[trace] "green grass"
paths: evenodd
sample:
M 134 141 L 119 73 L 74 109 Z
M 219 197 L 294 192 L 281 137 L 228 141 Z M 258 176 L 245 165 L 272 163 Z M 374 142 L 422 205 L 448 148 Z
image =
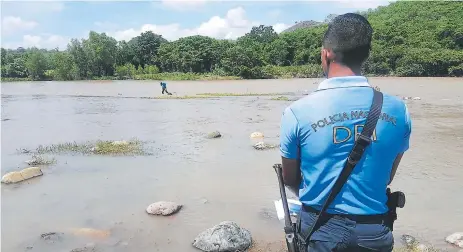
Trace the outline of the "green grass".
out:
M 32 79 L 30 78 L 13 78 L 5 77 L 1 77 L 1 82 L 15 82 L 28 81 L 32 81 Z
M 33 155 L 31 159 L 25 162 L 27 163 L 27 164 L 32 166 L 43 165 L 51 165 L 56 163 L 56 159 L 52 158 L 50 158 L 50 159 L 40 155 Z
M 289 101 L 289 98 L 285 96 L 279 96 L 277 97 L 273 97 L 269 100 L 284 101 Z
M 140 98 L 147 99 L 172 99 L 174 100 L 179 99 L 183 100 L 184 99 L 205 99 L 216 98 L 220 98 L 216 96 L 210 96 L 198 95 L 192 96 L 188 95 L 182 96 L 169 95 L 165 95 L 166 96 L 143 97 Z
M 90 155 L 150 155 L 144 149 L 143 142 L 135 139 L 128 141 L 107 141 L 99 140 L 95 142 L 87 142 L 81 143 L 73 142 L 54 144 L 46 146 L 42 145 L 38 146 L 34 151 L 25 149 L 18 150 L 23 153 L 34 153 L 35 155 L 48 154 L 57 154 L 76 153 Z
M 120 141 L 119 143 L 114 141 L 97 141 L 93 150 L 94 154 L 105 155 L 140 155 L 144 154 L 142 143 L 141 141 L 137 140 L 132 140 L 130 141 Z
M 204 80 L 204 81 L 209 80 L 237 80 L 241 79 L 240 77 L 232 76 L 222 76 L 210 74 L 187 73 L 173 72 L 166 72 L 164 73 L 148 74 L 136 75 L 132 78 L 135 80 L 154 80 L 177 81 L 195 81 L 195 80 L 199 81 Z

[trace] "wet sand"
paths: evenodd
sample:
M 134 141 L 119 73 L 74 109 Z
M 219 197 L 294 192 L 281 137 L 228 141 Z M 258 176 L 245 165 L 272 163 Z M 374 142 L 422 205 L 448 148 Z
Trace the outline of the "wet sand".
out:
M 56 155 L 57 165 L 42 169 L 45 175 L 17 185 L 1 185 L 2 247 L 4 251 L 35 251 L 69 251 L 93 241 L 100 251 L 197 251 L 190 245 L 198 233 L 224 220 L 233 220 L 251 231 L 255 240 L 262 244 L 277 242 L 283 238 L 282 225 L 275 218 L 273 200 L 279 198 L 278 184 L 272 166 L 280 160 L 278 149 L 256 152 L 251 146 L 250 133 L 261 130 L 269 143 L 278 143 L 279 122 L 282 111 L 290 101 L 273 101 L 268 97 L 224 97 L 211 99 L 169 100 L 137 99 L 141 97 L 161 95 L 158 81 L 83 82 L 2 83 L 1 162 L 2 174 L 27 166 L 24 161 L 30 159 L 29 155 L 17 154 L 16 149 L 74 141 L 117 140 L 136 138 L 151 142 L 152 156 L 116 157 Z M 413 122 L 411 149 L 404 157 L 392 187 L 407 194 L 407 207 L 400 210 L 395 229 L 396 244 L 400 244 L 400 235 L 406 233 L 445 249 L 453 250 L 444 240 L 445 236 L 463 229 L 463 207 L 461 199 L 463 175 L 463 80 L 454 78 L 370 78 L 371 85 L 380 87 L 381 91 L 395 95 L 421 97 L 419 101 L 407 101 Z M 219 81 L 215 82 L 168 82 L 168 90 L 176 95 L 193 95 L 199 93 L 293 93 L 295 97 L 315 89 L 320 79 L 296 79 L 292 80 Z M 68 235 L 60 242 L 48 244 L 40 240 L 40 234 L 50 232 L 62 232 L 82 227 L 112 231 L 109 238 L 96 240 Z M 171 217 L 157 217 L 146 214 L 145 209 L 149 204 L 161 200 L 173 200 L 185 205 L 181 212 Z M 205 139 L 205 134 L 218 129 L 223 135 L 221 139 Z

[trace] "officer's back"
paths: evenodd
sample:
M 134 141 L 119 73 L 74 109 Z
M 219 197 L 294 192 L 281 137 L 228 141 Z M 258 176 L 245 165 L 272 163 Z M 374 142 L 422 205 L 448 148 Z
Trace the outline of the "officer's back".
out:
M 303 229 L 307 229 L 314 222 L 315 215 L 325 201 L 351 150 L 357 133 L 361 132 L 372 103 L 373 91 L 366 78 L 360 75 L 361 64 L 367 59 L 371 44 L 372 29 L 367 20 L 358 14 L 346 14 L 337 17 L 330 24 L 324 38 L 321 55 L 323 68 L 328 78 L 320 84 L 317 90 L 306 97 L 295 102 L 286 109 L 282 117 L 280 138 L 281 142 L 281 151 L 285 183 L 297 193 L 304 206 L 301 215 Z M 389 229 L 382 223 L 384 215 L 387 211 L 386 200 L 386 189 L 392 178 L 403 154 L 408 148 L 411 125 L 407 109 L 403 101 L 393 96 L 384 94 L 382 110 L 376 129 L 372 137 L 373 142 L 366 150 L 364 156 L 354 169 L 346 183 L 327 211 L 334 218 L 329 218 L 311 237 L 312 251 L 332 251 L 336 246 L 339 251 L 359 251 L 370 247 L 374 251 L 392 251 L 393 238 Z

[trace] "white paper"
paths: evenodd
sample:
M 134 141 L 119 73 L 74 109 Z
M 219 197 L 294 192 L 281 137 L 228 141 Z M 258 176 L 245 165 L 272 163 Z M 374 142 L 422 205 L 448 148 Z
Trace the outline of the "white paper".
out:
M 300 201 L 291 199 L 287 199 L 289 211 L 291 216 L 297 216 L 300 211 L 302 204 Z M 285 216 L 284 211 L 282 200 L 283 199 L 278 199 L 280 200 L 275 200 L 274 202 L 277 214 L 277 216 L 279 220 L 283 220 Z

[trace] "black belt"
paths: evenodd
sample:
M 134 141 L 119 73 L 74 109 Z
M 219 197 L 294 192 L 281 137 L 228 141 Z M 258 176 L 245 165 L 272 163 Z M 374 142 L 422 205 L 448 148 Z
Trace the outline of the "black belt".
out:
M 324 218 L 329 219 L 335 217 L 339 217 L 348 219 L 356 222 L 360 224 L 383 224 L 385 221 L 387 214 L 367 215 L 362 215 L 340 214 L 332 214 L 325 212 L 322 217 L 323 220 Z M 320 211 L 312 207 L 304 205 L 302 205 L 302 208 L 305 212 L 314 213 L 318 215 Z

